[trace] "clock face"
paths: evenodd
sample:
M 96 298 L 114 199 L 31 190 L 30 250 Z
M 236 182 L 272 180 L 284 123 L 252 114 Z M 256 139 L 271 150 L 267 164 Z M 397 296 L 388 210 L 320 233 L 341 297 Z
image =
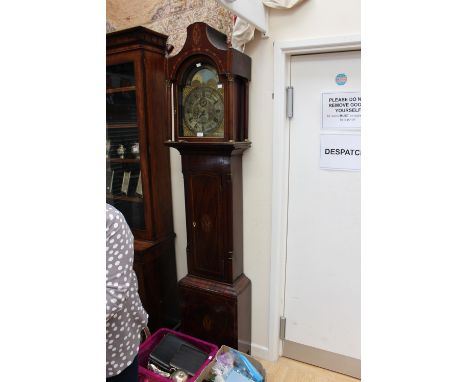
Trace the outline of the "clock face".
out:
M 215 69 L 208 65 L 199 63 L 193 66 L 189 71 L 183 86 L 181 94 L 182 98 L 181 107 L 182 117 L 180 121 L 179 135 L 189 137 L 205 137 L 224 138 L 224 93 L 223 84 L 219 82 L 219 78 Z
M 185 99 L 184 126 L 196 135 L 203 136 L 208 136 L 216 132 L 219 128 L 223 121 L 224 113 L 224 105 L 222 96 L 217 90 L 207 86 L 199 86 L 192 89 L 188 94 Z M 204 133 L 202 135 L 198 133 Z

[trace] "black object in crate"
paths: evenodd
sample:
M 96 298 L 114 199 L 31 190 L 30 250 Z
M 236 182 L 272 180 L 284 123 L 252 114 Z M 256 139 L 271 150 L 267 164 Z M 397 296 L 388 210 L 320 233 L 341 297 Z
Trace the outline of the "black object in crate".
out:
M 185 371 L 190 375 L 194 375 L 208 358 L 208 354 L 202 351 L 193 345 L 170 333 L 167 333 L 155 347 L 151 353 L 150 353 L 148 362 L 151 363 L 160 369 L 167 372 L 171 372 L 175 370 L 181 369 Z

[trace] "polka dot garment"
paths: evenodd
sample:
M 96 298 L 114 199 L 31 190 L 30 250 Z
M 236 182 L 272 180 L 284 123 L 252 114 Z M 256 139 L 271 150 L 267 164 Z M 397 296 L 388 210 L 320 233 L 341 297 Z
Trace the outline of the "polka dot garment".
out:
M 106 265 L 106 377 L 116 376 L 131 364 L 138 352 L 139 346 L 139 335 L 143 327 L 147 324 L 148 316 L 142 306 L 138 293 L 137 279 L 133 269 L 133 259 L 134 255 L 133 242 L 134 238 L 123 215 L 111 205 L 106 204 L 106 254 L 107 258 Z

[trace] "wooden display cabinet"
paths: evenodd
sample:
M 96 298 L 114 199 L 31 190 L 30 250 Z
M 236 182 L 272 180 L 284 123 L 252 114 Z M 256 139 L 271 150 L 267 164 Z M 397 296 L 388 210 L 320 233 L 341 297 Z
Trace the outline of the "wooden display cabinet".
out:
M 107 34 L 107 74 L 106 99 L 107 103 L 106 154 L 106 170 L 107 174 L 106 195 L 107 202 L 122 212 L 132 230 L 135 240 L 135 253 L 134 268 L 138 279 L 140 299 L 149 315 L 149 327 L 153 331 L 161 327 L 176 327 L 179 322 L 179 305 L 177 293 L 177 279 L 175 258 L 169 150 L 163 143 L 167 138 L 166 115 L 167 109 L 165 96 L 166 88 L 165 72 L 166 36 L 142 27 L 138 27 Z

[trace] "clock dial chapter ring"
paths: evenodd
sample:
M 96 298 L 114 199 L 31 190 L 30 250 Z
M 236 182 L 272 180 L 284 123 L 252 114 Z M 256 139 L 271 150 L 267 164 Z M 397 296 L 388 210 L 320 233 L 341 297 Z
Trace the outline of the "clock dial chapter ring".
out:
M 221 125 L 224 119 L 224 104 L 222 95 L 214 88 L 207 86 L 197 86 L 190 91 L 186 96 L 184 104 L 185 108 L 184 115 L 184 124 L 194 134 L 200 133 L 207 134 L 217 130 Z

